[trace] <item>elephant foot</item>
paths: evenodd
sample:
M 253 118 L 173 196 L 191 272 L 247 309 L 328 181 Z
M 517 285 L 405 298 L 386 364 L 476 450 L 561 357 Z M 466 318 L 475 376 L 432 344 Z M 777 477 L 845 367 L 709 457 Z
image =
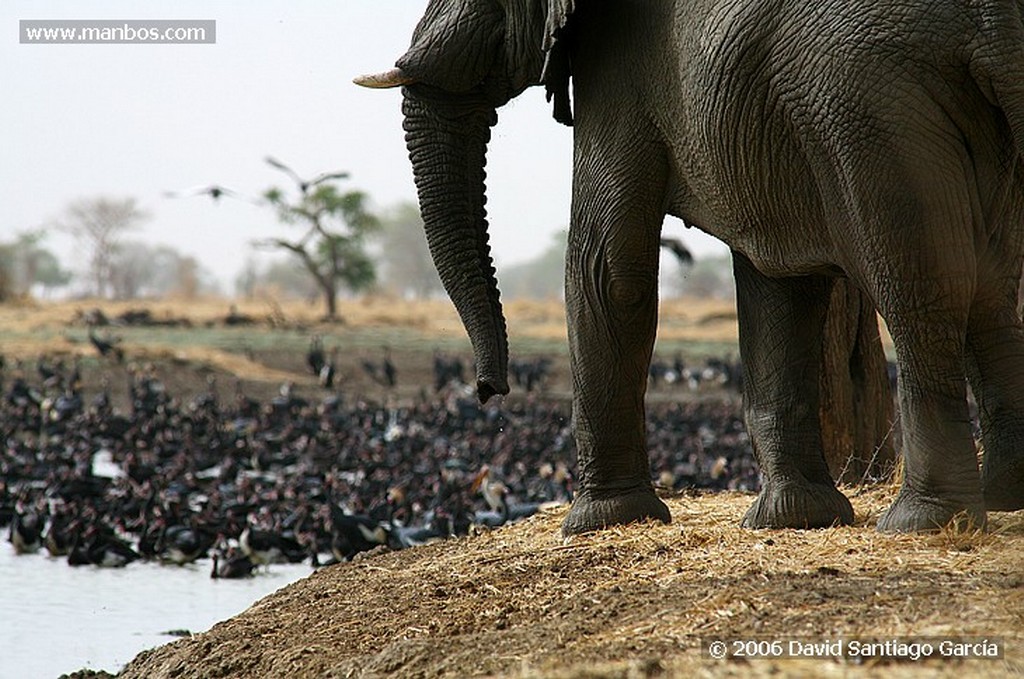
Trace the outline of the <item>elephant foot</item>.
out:
M 671 523 L 669 508 L 655 494 L 652 488 L 648 487 L 614 493 L 599 494 L 582 491 L 576 495 L 569 512 L 562 525 L 562 533 L 565 537 L 604 529 L 610 526 L 627 524 L 650 519 L 656 519 L 666 523 Z
M 985 509 L 993 511 L 1015 511 L 1024 509 L 1024 458 L 1020 457 L 1009 460 L 993 459 L 995 455 L 987 454 L 985 458 L 982 470 L 982 481 Z
M 880 532 L 893 533 L 916 533 L 937 532 L 952 523 L 959 529 L 984 528 L 986 521 L 986 511 L 980 502 L 963 504 L 946 502 L 910 491 L 904 486 L 891 507 L 885 511 L 878 521 L 877 528 Z
M 787 528 L 802 529 L 830 527 L 836 525 L 851 525 L 855 519 L 853 509 L 848 499 L 830 483 L 791 482 L 773 483 L 769 481 L 765 484 L 756 500 L 743 518 L 741 527 L 754 529 L 771 528 L 776 529 Z

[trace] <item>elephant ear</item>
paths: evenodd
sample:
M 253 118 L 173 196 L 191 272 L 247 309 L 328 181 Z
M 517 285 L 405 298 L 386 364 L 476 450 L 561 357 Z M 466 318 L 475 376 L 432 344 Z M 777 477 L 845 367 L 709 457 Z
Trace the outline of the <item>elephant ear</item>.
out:
M 553 100 L 554 118 L 561 123 L 571 126 L 573 121 L 569 92 L 569 86 L 571 75 L 571 66 L 567 41 L 567 35 L 569 20 L 575 9 L 575 0 L 550 0 L 548 9 L 543 46 L 545 61 L 541 79 L 545 86 L 549 103 Z
M 410 49 L 395 63 L 401 73 L 416 82 L 434 86 L 449 92 L 466 92 L 481 84 L 492 70 L 503 39 L 503 15 L 497 3 L 482 3 L 475 0 L 432 0 L 414 32 Z

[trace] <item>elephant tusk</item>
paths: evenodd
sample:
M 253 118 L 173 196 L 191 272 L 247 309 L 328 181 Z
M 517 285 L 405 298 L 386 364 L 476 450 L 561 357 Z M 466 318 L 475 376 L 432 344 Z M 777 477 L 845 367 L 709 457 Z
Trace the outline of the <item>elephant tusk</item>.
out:
M 407 75 L 399 68 L 396 68 L 382 73 L 362 75 L 353 79 L 354 83 L 361 86 L 370 88 L 379 89 L 393 88 L 399 86 L 411 84 L 415 82 L 413 78 Z

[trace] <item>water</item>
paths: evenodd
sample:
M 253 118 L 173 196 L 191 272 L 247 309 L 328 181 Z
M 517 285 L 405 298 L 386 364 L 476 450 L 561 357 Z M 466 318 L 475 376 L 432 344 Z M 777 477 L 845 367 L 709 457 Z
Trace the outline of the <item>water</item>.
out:
M 209 577 L 211 562 L 206 560 L 184 567 L 135 562 L 122 569 L 104 569 L 90 566 L 69 567 L 65 560 L 38 554 L 17 556 L 6 539 L 0 543 L 0 679 L 55 679 L 62 674 L 85 668 L 117 673 L 141 651 L 171 642 L 177 638 L 166 633 L 177 629 L 198 633 L 242 611 L 262 597 L 311 573 L 309 565 L 276 565 L 246 580 L 214 580 Z

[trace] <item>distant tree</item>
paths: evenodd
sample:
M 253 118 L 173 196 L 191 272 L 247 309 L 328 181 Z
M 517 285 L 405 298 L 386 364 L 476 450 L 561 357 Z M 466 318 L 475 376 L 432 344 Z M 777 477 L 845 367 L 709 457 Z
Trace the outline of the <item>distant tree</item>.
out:
M 0 301 L 10 296 L 28 294 L 33 286 L 40 285 L 48 289 L 66 286 L 71 281 L 71 273 L 61 268 L 58 260 L 54 254 L 40 245 L 47 235 L 43 229 L 18 233 L 14 241 L 0 244 Z
M 169 295 L 175 295 L 188 299 L 215 288 L 210 274 L 202 269 L 194 257 L 183 255 L 172 247 L 164 245 L 152 246 L 138 242 L 124 242 L 116 248 L 111 261 L 111 286 L 114 297 L 121 299 L 131 299 L 143 296 L 163 297 Z
M 55 225 L 83 242 L 90 251 L 89 270 L 95 293 L 99 298 L 108 296 L 113 277 L 112 265 L 115 251 L 125 232 L 137 227 L 149 217 L 137 207 L 135 199 L 129 198 L 119 200 L 103 197 L 76 201 L 67 208 L 63 217 L 56 220 Z
M 286 250 L 295 256 L 315 283 L 324 298 L 327 319 L 337 318 L 337 297 L 342 286 L 356 292 L 372 286 L 376 279 L 375 265 L 365 250 L 366 239 L 380 228 L 379 220 L 368 208 L 366 195 L 359 191 L 341 191 L 335 182 L 348 177 L 344 172 L 324 173 L 311 180 L 303 180 L 289 168 L 273 158 L 267 158 L 267 163 L 292 177 L 299 194 L 289 197 L 279 188 L 268 189 L 262 196 L 276 211 L 281 222 L 303 226 L 304 234 L 296 240 L 273 238 L 257 242 L 261 246 Z
M 501 268 L 498 275 L 503 293 L 507 298 L 561 298 L 564 293 L 564 264 L 568 233 L 564 229 L 553 235 L 550 247 L 535 259 L 516 265 Z
M 378 257 L 382 270 L 381 285 L 398 296 L 422 299 L 442 294 L 444 289 L 431 258 L 426 241 L 422 219 L 416 203 L 402 202 L 387 210 L 381 219 L 380 253 Z
M 255 288 L 265 290 L 271 290 L 282 296 L 315 301 L 321 294 L 319 287 L 302 264 L 294 258 L 283 258 L 270 261 L 261 269 L 256 269 Z
M 253 257 L 248 257 L 241 271 L 236 277 L 234 282 L 235 294 L 246 299 L 251 299 L 254 297 L 259 278 L 259 266 L 257 262 Z
M 692 265 L 680 268 L 675 286 L 676 293 L 681 296 L 713 299 L 730 300 L 735 299 L 735 287 L 732 269 L 732 260 L 729 255 L 712 257 L 697 257 Z

